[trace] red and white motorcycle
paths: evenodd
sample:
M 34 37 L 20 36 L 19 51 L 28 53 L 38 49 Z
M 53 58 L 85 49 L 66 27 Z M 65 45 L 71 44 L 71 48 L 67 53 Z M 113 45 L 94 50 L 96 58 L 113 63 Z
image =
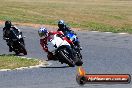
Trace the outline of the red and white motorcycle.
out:
M 53 34 L 53 38 L 52 36 L 50 43 L 49 41 L 48 46 L 49 48 L 48 49 L 51 53 L 52 51 L 53 56 L 52 54 L 52 58 L 54 58 L 63 64 L 64 63 L 68 64 L 70 67 L 74 67 L 76 64 L 77 62 L 78 64 L 78 61 L 76 57 L 76 55 L 72 49 L 70 44 L 65 40 L 56 34 L 54 36 Z M 48 55 L 49 59 L 51 55 L 49 53 Z

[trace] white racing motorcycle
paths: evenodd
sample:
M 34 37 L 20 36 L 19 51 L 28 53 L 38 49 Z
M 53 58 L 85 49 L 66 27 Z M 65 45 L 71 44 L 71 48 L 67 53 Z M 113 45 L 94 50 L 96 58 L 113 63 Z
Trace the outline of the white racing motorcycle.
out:
M 74 67 L 76 64 L 77 62 L 78 64 L 78 61 L 74 52 L 72 49 L 70 44 L 65 40 L 64 40 L 56 34 L 54 35 L 53 36 L 51 40 L 52 41 L 48 43 L 48 45 L 49 49 L 48 49 L 51 53 L 52 51 L 53 56 L 52 54 L 52 58 L 57 59 L 55 60 L 59 60 L 59 62 L 63 63 L 61 64 L 65 63 L 69 65 L 70 67 Z M 48 57 L 50 56 L 49 54 Z

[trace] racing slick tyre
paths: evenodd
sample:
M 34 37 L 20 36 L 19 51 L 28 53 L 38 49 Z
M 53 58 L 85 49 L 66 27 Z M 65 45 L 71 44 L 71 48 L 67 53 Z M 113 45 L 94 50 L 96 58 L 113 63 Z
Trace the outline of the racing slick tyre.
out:
M 82 66 L 83 63 L 81 59 L 78 59 L 78 61 L 76 63 L 77 66 Z
M 20 42 L 20 47 L 19 47 L 21 52 L 25 55 L 27 55 L 27 52 L 24 45 L 21 43 Z
M 75 65 L 74 60 L 73 62 L 72 57 L 69 56 L 69 54 L 66 49 L 64 49 L 60 51 L 60 55 L 62 56 L 64 62 L 70 66 L 70 67 L 74 67 Z
M 82 59 L 82 55 L 79 53 L 76 54 L 76 60 L 77 58 L 76 63 L 77 66 L 82 66 L 83 62 Z

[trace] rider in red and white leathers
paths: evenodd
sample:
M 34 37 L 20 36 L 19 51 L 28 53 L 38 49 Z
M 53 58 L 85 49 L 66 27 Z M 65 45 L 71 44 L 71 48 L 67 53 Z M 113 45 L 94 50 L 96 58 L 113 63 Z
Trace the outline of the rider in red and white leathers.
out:
M 47 29 L 43 27 L 41 27 L 38 31 L 38 33 L 40 37 L 40 44 L 45 52 L 47 52 L 49 57 L 48 58 L 49 60 L 53 60 L 53 58 L 50 58 L 50 54 L 52 57 L 52 53 L 50 52 L 49 52 L 48 48 L 49 47 L 47 46 L 49 41 L 50 43 L 53 37 L 53 35 L 57 34 L 59 36 L 64 40 L 65 40 L 70 44 L 72 44 L 72 41 L 67 39 L 64 35 L 62 31 L 49 31 L 51 32 L 47 31 Z

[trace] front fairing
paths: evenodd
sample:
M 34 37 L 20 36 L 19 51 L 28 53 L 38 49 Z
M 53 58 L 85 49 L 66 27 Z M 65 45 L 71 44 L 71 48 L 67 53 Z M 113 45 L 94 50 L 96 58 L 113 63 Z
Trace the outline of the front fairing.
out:
M 53 51 L 54 51 L 61 46 L 65 45 L 70 46 L 70 45 L 67 41 L 62 39 L 56 35 L 54 35 L 52 39 L 51 38 L 49 42 L 48 40 L 48 50 L 52 52 Z
M 69 34 L 68 32 L 66 36 L 70 39 L 70 40 L 74 42 L 77 41 L 78 41 L 78 40 L 77 36 L 73 33 L 69 32 Z

